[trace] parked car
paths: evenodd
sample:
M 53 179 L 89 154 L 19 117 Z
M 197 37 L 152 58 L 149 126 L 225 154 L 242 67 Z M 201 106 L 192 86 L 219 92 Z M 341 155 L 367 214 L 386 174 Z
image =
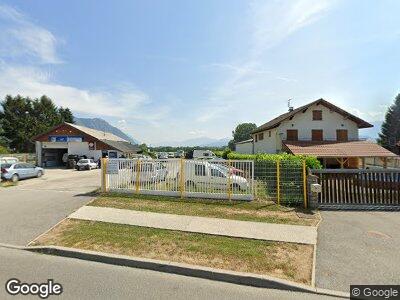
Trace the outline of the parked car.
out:
M 174 152 L 169 152 L 167 153 L 168 157 L 169 158 L 174 158 L 175 155 Z
M 185 161 L 185 175 L 186 185 L 189 189 L 189 190 L 197 187 L 202 188 L 222 189 L 223 190 L 227 189 L 229 183 L 234 191 L 242 191 L 246 190 L 249 186 L 247 179 L 232 172 L 228 172 L 228 168 L 219 166 L 216 164 L 212 164 L 207 161 L 199 161 L 194 160 L 190 161 Z
M 215 159 L 216 157 L 216 156 L 212 151 L 208 150 L 194 150 L 193 153 L 193 159 Z
M 168 159 L 168 153 L 164 152 L 160 152 L 158 155 L 158 159 Z
M 166 166 L 162 163 L 143 160 L 141 160 L 140 163 L 140 171 L 139 176 L 138 176 L 137 171 L 137 166 L 135 163 L 132 167 L 132 182 L 135 183 L 138 177 L 140 182 L 140 183 L 145 182 L 158 182 L 165 181 L 166 177 L 167 177 L 168 173 Z
M 98 165 L 93 159 L 81 159 L 77 162 L 76 167 L 76 168 L 78 171 L 83 170 L 88 170 L 95 169 L 99 166 Z
M 177 150 L 175 153 L 175 158 L 181 158 L 185 157 L 185 152 L 182 150 Z
M 3 164 L 2 162 L 1 167 L 1 178 L 5 180 L 11 180 L 12 182 L 16 182 L 21 179 L 23 179 L 35 177 L 41 177 L 44 173 L 44 169 L 33 165 L 28 163 L 7 163 Z
M 0 164 L 11 163 L 11 164 L 16 163 L 20 162 L 19 161 L 19 159 L 15 157 L 0 157 Z

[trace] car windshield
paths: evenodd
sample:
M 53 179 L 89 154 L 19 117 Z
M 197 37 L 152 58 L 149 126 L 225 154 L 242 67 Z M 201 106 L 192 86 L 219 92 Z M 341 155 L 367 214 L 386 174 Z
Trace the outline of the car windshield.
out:
M 10 168 L 12 164 L 6 163 L 2 163 L 0 164 L 1 168 L 5 168 L 6 169 Z
M 87 163 L 90 161 L 87 159 L 83 159 L 79 160 L 79 163 Z

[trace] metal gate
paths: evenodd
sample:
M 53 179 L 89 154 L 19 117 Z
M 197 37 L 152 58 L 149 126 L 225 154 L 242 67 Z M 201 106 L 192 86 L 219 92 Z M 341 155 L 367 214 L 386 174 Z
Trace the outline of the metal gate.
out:
M 318 207 L 337 206 L 343 206 L 347 205 L 354 206 L 359 206 L 400 207 L 400 170 L 378 169 L 328 169 L 326 170 L 311 170 L 311 174 L 315 175 L 322 188 L 322 192 L 318 195 Z

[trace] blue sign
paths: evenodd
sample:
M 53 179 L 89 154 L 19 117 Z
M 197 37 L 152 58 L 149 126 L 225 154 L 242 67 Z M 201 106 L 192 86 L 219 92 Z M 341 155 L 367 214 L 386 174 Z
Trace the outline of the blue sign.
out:
M 83 138 L 79 136 L 49 136 L 49 141 L 52 142 L 82 142 L 83 140 Z

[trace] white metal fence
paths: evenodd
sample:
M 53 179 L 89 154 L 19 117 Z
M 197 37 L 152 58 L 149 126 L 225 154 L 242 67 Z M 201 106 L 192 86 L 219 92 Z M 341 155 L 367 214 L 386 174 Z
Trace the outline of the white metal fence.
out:
M 142 194 L 164 195 L 173 196 L 207 198 L 239 200 L 253 200 L 253 193 L 254 162 L 241 160 L 221 161 L 190 160 L 182 159 L 161 159 L 151 160 L 129 159 L 104 159 L 102 165 L 102 187 L 103 191 L 118 191 Z

